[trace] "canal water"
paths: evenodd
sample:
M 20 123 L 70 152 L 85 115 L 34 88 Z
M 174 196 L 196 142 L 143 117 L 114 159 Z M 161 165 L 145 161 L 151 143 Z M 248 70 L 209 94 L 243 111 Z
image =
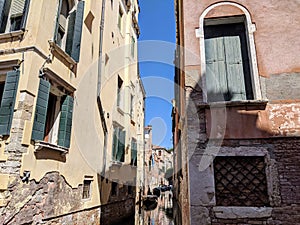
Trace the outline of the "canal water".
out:
M 141 209 L 140 214 L 139 214 L 135 221 L 135 225 L 175 225 L 173 219 L 173 208 L 172 195 L 171 191 L 167 191 L 160 194 L 162 195 L 158 198 L 158 203 L 156 208 L 152 210 Z

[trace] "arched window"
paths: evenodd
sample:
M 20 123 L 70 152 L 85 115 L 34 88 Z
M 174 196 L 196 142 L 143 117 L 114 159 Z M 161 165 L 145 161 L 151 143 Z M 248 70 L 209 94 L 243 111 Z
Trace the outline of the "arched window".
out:
M 197 31 L 198 37 L 200 37 L 201 67 L 201 73 L 204 86 L 204 102 L 233 101 L 241 101 L 246 100 L 261 99 L 261 95 L 258 74 L 253 34 L 255 27 L 251 22 L 250 13 L 242 6 L 238 4 L 230 2 L 222 2 L 209 6 L 200 17 L 200 27 Z M 244 15 L 232 16 L 226 16 L 210 18 L 206 18 L 206 15 L 213 9 L 217 7 L 221 7 L 226 5 L 232 6 L 239 9 Z

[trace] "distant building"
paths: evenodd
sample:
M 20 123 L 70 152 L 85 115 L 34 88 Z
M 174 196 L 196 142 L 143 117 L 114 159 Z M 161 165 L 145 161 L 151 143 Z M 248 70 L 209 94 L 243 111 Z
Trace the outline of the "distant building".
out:
M 137 59 L 137 39 L 139 35 L 138 17 L 139 7 L 137 0 L 103 1 L 88 0 L 84 1 L 74 0 L 0 0 L 0 146 L 0 224 L 79 224 L 83 221 L 88 224 L 108 224 L 115 220 L 134 215 L 136 199 L 136 193 L 139 189 L 142 177 L 138 168 L 142 166 L 138 156 L 144 152 L 144 104 L 145 92 L 139 75 Z
M 174 214 L 176 218 L 175 224 L 209 224 L 213 225 L 234 224 L 267 224 L 271 225 L 288 224 L 300 224 L 300 166 L 299 162 L 300 154 L 300 103 L 300 63 L 299 58 L 300 46 L 299 31 L 296 27 L 300 26 L 299 3 L 267 0 L 263 1 L 246 1 L 176 0 L 177 37 L 175 88 L 175 103 L 173 108 L 175 161 L 174 197 L 178 200 L 177 210 Z

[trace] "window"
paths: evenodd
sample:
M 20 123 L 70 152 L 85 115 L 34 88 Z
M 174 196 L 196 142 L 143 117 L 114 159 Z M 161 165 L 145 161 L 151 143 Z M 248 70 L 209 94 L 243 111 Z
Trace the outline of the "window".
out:
M 114 161 L 123 162 L 124 162 L 125 156 L 125 141 L 126 131 L 119 127 L 120 126 L 116 126 L 114 127 L 113 140 L 112 158 Z
M 205 49 L 206 71 L 206 78 L 207 98 L 209 102 L 226 101 L 231 101 L 248 100 L 253 99 L 253 96 L 248 50 L 245 27 L 245 23 L 229 23 L 231 24 L 208 25 L 204 26 Z
M 130 109 L 130 116 L 132 120 L 134 117 L 134 96 L 131 94 Z
M 84 8 L 84 1 L 78 1 L 76 9 L 70 5 L 68 0 L 59 0 L 59 4 L 57 16 L 54 36 L 54 40 L 57 45 L 69 55 L 77 62 L 79 61 L 81 41 L 82 31 L 83 20 Z
M 62 90 L 63 88 L 53 82 L 51 83 L 47 80 L 41 78 L 38 92 L 34 122 L 32 134 L 32 139 L 38 141 L 43 141 L 52 144 L 61 146 L 66 148 L 70 148 L 71 129 L 72 125 L 73 101 L 73 97 L 68 93 Z
M 137 143 L 135 139 L 132 139 L 131 142 L 131 165 L 136 166 L 137 166 Z
M 135 39 L 132 35 L 131 40 L 131 57 L 134 58 L 135 54 Z
M 117 196 L 118 192 L 118 183 L 114 182 L 112 182 L 111 187 L 111 195 L 113 196 Z
M 216 195 L 216 204 L 219 206 L 250 206 L 254 207 L 269 206 L 269 203 L 267 187 L 266 172 L 264 157 L 239 157 L 216 157 L 214 161 L 214 171 Z
M 117 96 L 117 106 L 118 108 L 122 108 L 123 102 L 123 98 L 122 91 L 123 81 L 120 77 L 119 75 L 118 77 L 118 81 Z
M 0 3 L 0 33 L 4 33 L 25 29 L 25 26 L 27 18 L 29 7 L 30 0 L 1 0 Z
M 19 79 L 20 71 L 18 70 L 13 70 L 15 71 L 10 71 L 5 74 L 2 74 L 0 77 L 1 82 L 0 83 L 0 99 L 1 103 L 0 108 L 0 135 L 9 135 L 11 127 L 14 111 L 15 100 L 18 88 Z
M 121 32 L 122 32 L 122 24 L 123 20 L 122 22 L 123 16 L 123 12 L 121 8 L 121 6 L 119 6 L 118 22 L 118 27 Z
M 89 199 L 91 196 L 91 184 L 92 180 L 84 180 L 83 187 L 82 199 Z
M 133 187 L 130 185 L 127 186 L 128 190 L 128 194 L 130 195 L 133 194 Z

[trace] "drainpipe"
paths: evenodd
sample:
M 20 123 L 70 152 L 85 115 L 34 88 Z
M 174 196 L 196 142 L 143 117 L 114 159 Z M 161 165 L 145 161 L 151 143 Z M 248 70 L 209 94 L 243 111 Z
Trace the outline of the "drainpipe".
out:
M 97 101 L 101 119 L 103 129 L 105 138 L 105 142 L 106 142 L 107 132 L 107 128 L 105 118 L 105 114 L 102 105 L 100 96 L 101 90 L 101 85 L 102 69 L 103 49 L 103 36 L 104 30 L 105 10 L 105 0 L 102 0 L 102 7 L 100 25 L 99 44 L 99 54 L 98 69 L 98 73 L 97 92 Z M 106 143 L 104 143 L 103 149 L 104 147 L 103 156 L 103 164 L 102 175 L 106 174 L 105 173 L 106 165 Z

